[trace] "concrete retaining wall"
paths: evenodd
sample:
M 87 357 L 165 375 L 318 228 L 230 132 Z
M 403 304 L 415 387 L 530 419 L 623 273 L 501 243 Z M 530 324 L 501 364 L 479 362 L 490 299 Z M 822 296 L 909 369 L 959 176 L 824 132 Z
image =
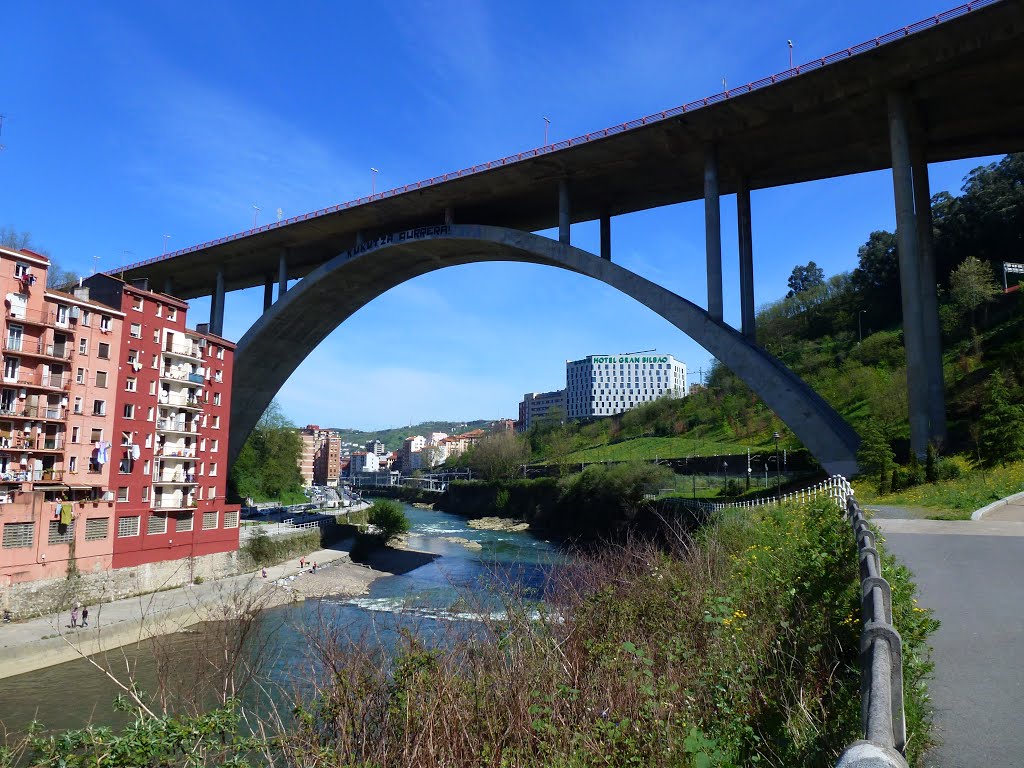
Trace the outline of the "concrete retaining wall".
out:
M 10 610 L 18 620 L 53 613 L 71 606 L 75 602 L 90 605 L 193 583 L 197 577 L 207 580 L 238 574 L 238 551 L 233 551 L 177 560 L 151 563 L 133 567 L 82 573 L 75 577 L 17 583 L 5 587 L 0 597 L 0 608 Z

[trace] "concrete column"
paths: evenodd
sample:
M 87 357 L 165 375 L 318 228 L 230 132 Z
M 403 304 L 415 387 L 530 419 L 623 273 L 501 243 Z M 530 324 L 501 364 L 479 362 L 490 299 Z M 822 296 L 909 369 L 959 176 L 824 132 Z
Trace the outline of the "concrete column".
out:
M 223 268 L 219 268 L 216 275 L 216 279 L 214 291 L 211 297 L 210 331 L 216 335 L 223 336 L 223 324 L 225 297 L 225 288 Z
M 559 181 L 558 192 L 558 212 L 559 242 L 565 244 L 570 244 L 570 201 L 568 184 L 567 180 L 563 179 Z
M 600 257 L 611 262 L 611 218 L 609 213 L 602 213 L 600 220 Z
M 928 166 L 925 153 L 924 136 L 916 134 L 911 149 L 911 154 L 918 242 L 920 253 L 920 292 L 922 308 L 922 324 L 928 397 L 929 437 L 932 442 L 942 443 L 946 436 L 946 415 L 944 399 L 944 380 L 933 241 L 933 228 L 930 201 L 930 188 Z
M 278 281 L 278 300 L 284 297 L 288 289 L 288 275 L 287 260 L 288 250 L 284 248 L 280 250 L 279 258 Z
M 704 183 L 706 239 L 707 283 L 708 291 L 708 312 L 712 319 L 722 322 L 723 318 L 722 269 L 721 253 L 720 204 L 717 150 L 714 145 L 709 145 L 705 154 Z
M 364 244 L 364 235 L 362 230 L 358 230 L 355 235 L 355 247 L 357 248 Z
M 887 97 L 890 144 L 893 172 L 902 303 L 904 341 L 906 358 L 911 449 L 917 456 L 923 457 L 927 448 L 929 432 L 927 379 L 925 361 L 925 345 L 922 329 L 922 313 L 920 259 L 917 224 L 914 207 L 914 188 L 910 154 L 907 101 L 905 94 L 891 91 Z
M 265 276 L 264 293 L 263 310 L 266 311 L 273 305 L 273 287 L 274 281 L 272 275 L 269 274 Z
M 446 207 L 444 211 L 444 225 L 450 225 L 454 224 L 454 209 L 451 207 Z
M 740 293 L 741 303 L 741 330 L 744 336 L 752 341 L 756 340 L 752 244 L 752 230 L 749 179 L 745 176 L 741 176 L 738 181 L 737 196 L 737 213 L 739 256 Z

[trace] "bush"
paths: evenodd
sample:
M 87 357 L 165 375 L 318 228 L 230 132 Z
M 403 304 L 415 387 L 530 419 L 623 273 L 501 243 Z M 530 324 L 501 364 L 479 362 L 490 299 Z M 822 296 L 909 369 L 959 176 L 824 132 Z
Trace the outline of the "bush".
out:
M 407 517 L 399 504 L 389 500 L 382 500 L 374 503 L 368 511 L 367 518 L 370 524 L 378 530 L 378 535 L 381 541 L 386 544 L 398 536 L 408 532 L 410 526 Z

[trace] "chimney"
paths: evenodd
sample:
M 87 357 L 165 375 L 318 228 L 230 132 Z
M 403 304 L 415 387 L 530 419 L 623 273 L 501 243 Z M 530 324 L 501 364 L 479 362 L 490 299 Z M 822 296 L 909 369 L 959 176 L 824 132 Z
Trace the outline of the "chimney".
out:
M 132 286 L 142 290 L 149 291 L 149 282 L 148 278 L 138 278 L 131 281 Z
M 200 334 L 210 334 L 209 327 L 209 323 L 198 323 L 195 328 L 196 332 Z
M 74 288 L 74 296 L 79 299 L 86 300 L 90 300 L 90 289 L 88 286 L 80 285 Z

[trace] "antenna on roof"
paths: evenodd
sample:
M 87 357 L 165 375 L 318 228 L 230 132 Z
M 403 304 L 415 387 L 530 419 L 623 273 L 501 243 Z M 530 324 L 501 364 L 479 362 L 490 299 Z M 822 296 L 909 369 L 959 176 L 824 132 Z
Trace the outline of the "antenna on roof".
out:
M 101 256 L 97 255 L 93 255 L 94 264 L 92 270 L 92 274 L 97 274 L 98 270 L 98 262 Z

